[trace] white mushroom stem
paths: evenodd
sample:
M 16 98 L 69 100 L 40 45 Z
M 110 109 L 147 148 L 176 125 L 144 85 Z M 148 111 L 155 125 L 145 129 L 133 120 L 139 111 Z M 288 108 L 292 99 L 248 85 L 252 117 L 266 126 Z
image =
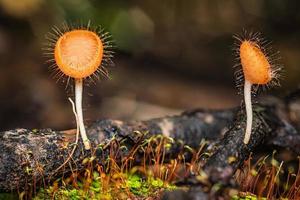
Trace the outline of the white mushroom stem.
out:
M 248 144 L 250 139 L 252 127 L 253 114 L 252 111 L 251 93 L 251 89 L 252 85 L 249 81 L 245 80 L 244 89 L 244 99 L 246 111 L 246 115 L 247 119 L 246 120 L 246 129 L 245 133 L 244 142 L 246 144 Z
M 75 101 L 76 111 L 78 118 L 78 123 L 81 136 L 81 137 L 83 141 L 84 146 L 86 150 L 90 149 L 90 142 L 86 134 L 86 132 L 83 119 L 82 104 L 83 83 L 83 79 L 75 79 Z

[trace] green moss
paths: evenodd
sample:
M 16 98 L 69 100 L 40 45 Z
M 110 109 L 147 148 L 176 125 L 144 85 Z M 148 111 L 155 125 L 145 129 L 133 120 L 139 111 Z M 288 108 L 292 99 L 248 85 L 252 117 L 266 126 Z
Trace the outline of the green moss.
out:
M 19 199 L 18 194 L 14 193 L 0 193 L 0 200 L 18 200 Z
M 77 184 L 77 188 L 71 185 L 65 186 L 61 186 L 58 188 L 54 186 L 45 189 L 41 189 L 37 195 L 33 200 L 52 199 L 58 199 L 65 200 L 70 199 L 74 200 L 87 199 L 112 199 L 117 197 L 122 198 L 128 198 L 133 196 L 138 197 L 146 197 L 154 195 L 161 190 L 172 190 L 176 188 L 175 186 L 167 183 L 164 183 L 161 179 L 155 178 L 152 176 L 147 177 L 143 177 L 137 174 L 118 174 L 117 176 L 122 178 L 122 180 L 112 180 L 108 183 L 102 183 L 98 172 L 93 172 L 93 176 L 91 182 L 86 189 L 86 180 L 78 181 Z
M 162 166 L 154 170 L 146 164 L 158 158 L 163 158 L 166 149 L 170 148 L 172 143 L 174 143 L 173 139 L 161 135 L 157 135 L 141 141 L 143 142 L 130 151 L 134 152 L 143 151 L 147 159 L 144 166 L 138 166 L 128 167 L 128 161 L 132 162 L 131 158 L 121 159 L 125 162 L 119 163 L 114 160 L 115 155 L 109 156 L 103 166 L 96 168 L 90 167 L 90 165 L 96 157 L 86 158 L 81 163 L 87 166 L 82 172 L 75 172 L 74 176 L 57 181 L 50 187 L 41 189 L 34 199 L 36 200 L 47 199 L 120 199 L 135 199 L 135 197 L 139 197 L 144 198 L 157 196 L 161 190 L 172 190 L 176 188 L 175 186 L 168 182 L 168 181 L 172 180 L 177 165 L 173 163 L 168 165 L 168 167 L 164 166 L 163 159 L 157 159 L 160 161 L 154 165 L 157 166 Z M 114 149 L 114 152 L 119 152 L 119 150 L 127 147 L 122 142 L 117 146 L 121 149 Z M 149 132 L 142 133 L 136 131 L 137 136 L 142 138 Z M 115 142 L 114 139 L 110 139 L 112 144 Z M 164 177 L 164 180 L 161 179 L 157 177 Z M 102 149 L 104 147 L 100 146 L 98 147 Z M 135 155 L 131 155 L 133 159 Z M 103 168 L 108 170 L 103 171 Z
M 247 194 L 245 195 L 235 195 L 231 197 L 231 200 L 259 200 L 257 199 L 262 200 L 267 200 L 267 198 L 261 197 L 257 197 L 256 195 L 252 194 Z

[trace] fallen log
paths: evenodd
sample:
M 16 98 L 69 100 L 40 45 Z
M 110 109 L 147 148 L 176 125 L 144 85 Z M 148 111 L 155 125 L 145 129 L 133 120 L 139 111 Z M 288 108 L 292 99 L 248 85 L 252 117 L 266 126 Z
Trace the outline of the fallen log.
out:
M 54 131 L 50 129 L 33 130 L 23 129 L 5 131 L 0 133 L 0 148 L 2 153 L 0 155 L 0 190 L 7 191 L 22 189 L 26 186 L 27 187 L 41 179 L 45 181 L 52 177 L 55 170 L 60 167 L 68 156 L 73 147 L 72 143 L 74 142 L 76 130 L 62 131 Z M 193 147 L 197 147 L 202 138 L 212 139 L 220 136 L 223 129 L 229 125 L 234 115 L 233 110 L 217 111 L 206 111 L 198 111 L 192 114 L 183 114 L 179 116 L 168 117 L 139 122 L 123 122 L 116 120 L 101 120 L 94 123 L 87 129 L 88 135 L 95 149 L 100 143 L 109 144 L 112 138 L 118 141 L 126 139 L 127 145 L 129 146 L 139 142 L 141 136 L 136 131 L 144 132 L 148 131 L 147 138 L 152 135 L 161 134 L 181 140 L 185 143 Z M 83 150 L 82 144 L 80 141 L 77 148 L 72 156 L 72 160 L 76 165 L 76 169 L 79 170 L 83 168 L 82 161 L 85 157 L 91 156 L 91 152 Z M 58 175 L 69 170 L 65 169 L 56 173 Z M 104 160 L 108 152 L 106 152 L 101 156 Z M 99 158 L 98 162 L 105 162 Z
M 260 111 L 261 108 L 260 117 L 255 120 L 253 131 L 253 135 L 248 146 L 240 145 L 244 135 L 244 118 L 240 108 L 221 110 L 197 110 L 185 112 L 178 116 L 167 117 L 145 121 L 124 122 L 116 120 L 101 120 L 94 123 L 87 129 L 88 135 L 92 143 L 94 151 L 85 151 L 80 141 L 70 162 L 60 170 L 57 171 L 67 158 L 74 146 L 75 134 L 76 130 L 62 131 L 54 131 L 50 129 L 33 130 L 21 129 L 6 131 L 0 133 L 0 147 L 1 151 L 0 158 L 0 191 L 23 190 L 27 190 L 36 186 L 37 183 L 45 183 L 60 175 L 69 171 L 80 170 L 84 168 L 83 160 L 88 157 L 95 156 L 95 162 L 100 163 L 104 163 L 109 153 L 109 147 L 112 139 L 118 142 L 126 140 L 126 148 L 121 156 L 126 156 L 134 145 L 154 135 L 161 134 L 181 141 L 185 144 L 195 148 L 197 148 L 202 139 L 217 141 L 217 145 L 213 150 L 213 154 L 208 160 L 204 168 L 205 172 L 210 176 L 212 181 L 226 180 L 220 172 L 230 167 L 230 175 L 232 175 L 248 156 L 251 151 L 272 137 L 275 142 L 278 133 L 283 133 L 287 136 L 291 135 L 289 131 L 295 129 L 287 129 L 286 126 L 293 127 L 285 118 L 284 121 L 279 113 L 286 112 L 279 103 L 271 106 L 258 106 Z M 236 156 L 236 162 L 227 162 L 228 156 Z M 175 155 L 180 151 L 176 148 L 170 150 L 169 155 Z M 149 132 L 145 137 L 140 135 L 144 132 Z M 217 171 L 213 170 L 213 166 L 217 166 Z M 300 152 L 296 144 L 297 149 L 292 149 Z M 295 131 L 291 134 L 295 136 Z M 280 108 L 280 112 L 276 111 Z M 102 148 L 98 148 L 100 144 Z

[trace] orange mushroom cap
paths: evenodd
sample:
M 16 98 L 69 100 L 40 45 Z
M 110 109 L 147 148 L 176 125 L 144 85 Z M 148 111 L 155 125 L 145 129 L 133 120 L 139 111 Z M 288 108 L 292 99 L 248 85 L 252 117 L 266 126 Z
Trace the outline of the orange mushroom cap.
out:
M 54 57 L 57 65 L 62 72 L 66 75 L 75 78 L 85 78 L 93 74 L 97 70 L 101 63 L 103 56 L 103 44 L 99 36 L 95 33 L 91 31 L 87 30 L 73 30 L 63 34 L 57 41 L 55 45 L 54 53 Z
M 262 84 L 262 85 L 266 84 L 272 79 L 271 66 L 266 56 L 260 48 L 257 43 L 247 40 L 245 40 L 241 43 L 240 48 L 240 57 L 241 63 L 243 70 L 245 79 L 253 84 Z

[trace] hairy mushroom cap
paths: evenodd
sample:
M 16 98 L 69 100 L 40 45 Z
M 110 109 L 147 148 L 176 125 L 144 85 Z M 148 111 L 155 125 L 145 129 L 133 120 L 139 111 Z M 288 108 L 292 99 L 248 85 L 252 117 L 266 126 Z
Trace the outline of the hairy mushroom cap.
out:
M 57 41 L 55 45 L 54 52 L 54 57 L 57 65 L 62 72 L 66 75 L 70 77 L 77 78 L 84 78 L 88 77 L 94 73 L 98 68 L 101 64 L 103 56 L 103 51 L 104 49 L 103 44 L 100 38 L 97 34 L 92 31 L 86 30 L 73 30 L 63 34 Z
M 268 59 L 258 45 L 254 42 L 247 40 L 243 40 L 240 46 L 239 52 L 240 50 L 240 55 L 241 63 L 245 79 L 246 80 L 253 84 L 257 84 L 264 85 L 270 82 L 272 78 L 271 64 L 269 63 Z

